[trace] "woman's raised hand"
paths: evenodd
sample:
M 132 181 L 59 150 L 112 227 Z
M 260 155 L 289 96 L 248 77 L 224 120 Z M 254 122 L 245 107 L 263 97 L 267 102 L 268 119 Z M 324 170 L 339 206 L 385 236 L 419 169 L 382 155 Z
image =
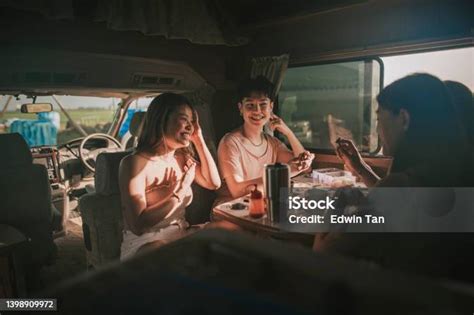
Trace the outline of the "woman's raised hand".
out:
M 277 130 L 278 131 L 285 135 L 292 131 L 290 129 L 282 119 L 273 113 L 271 113 L 269 124 L 270 129 L 273 131 Z
M 337 143 L 336 152 L 339 158 L 343 161 L 345 166 L 353 173 L 358 174 L 360 170 L 364 163 L 362 158 L 359 152 L 352 141 L 344 139 L 339 138 L 336 142 Z
M 177 188 L 179 183 L 177 179 L 176 171 L 172 168 L 171 167 L 167 167 L 164 174 L 163 178 L 160 182 L 156 176 L 155 179 L 148 189 L 148 191 L 159 189 L 164 192 L 168 195 L 172 195 Z

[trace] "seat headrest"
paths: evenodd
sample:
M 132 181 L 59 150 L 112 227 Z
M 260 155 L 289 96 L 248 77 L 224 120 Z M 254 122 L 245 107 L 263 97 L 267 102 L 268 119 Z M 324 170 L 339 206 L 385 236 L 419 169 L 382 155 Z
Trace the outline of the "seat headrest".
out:
M 28 146 L 24 138 L 18 133 L 12 133 L 8 134 L 0 134 L 0 169 L 20 167 L 32 164 L 32 155 Z
M 111 195 L 120 194 L 119 184 L 118 180 L 120 161 L 127 155 L 131 153 L 125 151 L 123 152 L 103 153 L 99 154 L 96 161 L 95 176 L 95 189 L 97 194 L 104 195 Z
M 144 119 L 146 112 L 136 112 L 133 116 L 131 121 L 130 124 L 129 130 L 132 136 L 137 137 L 138 137 L 141 131 L 144 121 Z

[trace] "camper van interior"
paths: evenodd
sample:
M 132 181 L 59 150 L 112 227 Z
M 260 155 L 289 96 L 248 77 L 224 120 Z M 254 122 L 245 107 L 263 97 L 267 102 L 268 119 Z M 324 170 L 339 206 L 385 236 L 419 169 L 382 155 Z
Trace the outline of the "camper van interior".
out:
M 0 0 L 0 303 L 0 311 L 55 311 L 66 314 L 100 313 L 215 314 L 279 313 L 318 314 L 472 314 L 474 310 L 474 81 L 473 2 L 465 0 L 405 0 L 269 1 L 177 0 L 106 1 L 102 0 L 24 1 Z

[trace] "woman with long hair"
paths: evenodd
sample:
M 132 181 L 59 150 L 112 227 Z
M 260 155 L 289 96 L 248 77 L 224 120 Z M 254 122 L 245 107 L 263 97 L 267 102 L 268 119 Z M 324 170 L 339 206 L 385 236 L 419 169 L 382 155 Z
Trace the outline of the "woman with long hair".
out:
M 468 143 L 465 131 L 455 107 L 449 90 L 441 80 L 429 74 L 413 74 L 398 80 L 384 88 L 378 96 L 378 129 L 384 153 L 393 157 L 393 164 L 390 173 L 383 179 L 374 178 L 351 142 L 343 142 L 338 149 L 338 153 L 349 167 L 366 176 L 375 187 L 421 187 L 430 189 L 390 190 L 395 193 L 389 200 L 385 199 L 377 203 L 380 207 L 389 209 L 385 214 L 398 219 L 402 218 L 400 227 L 408 232 L 418 231 L 415 227 L 425 224 L 433 231 L 441 231 L 426 233 L 317 233 L 313 246 L 315 250 L 349 256 L 374 262 L 386 267 L 439 277 L 451 277 L 460 280 L 474 280 L 472 269 L 472 248 L 474 241 L 470 234 L 462 233 L 441 233 L 445 227 L 464 229 L 462 221 L 472 219 L 471 210 L 467 201 L 455 200 L 452 187 L 473 187 L 472 147 Z M 456 215 L 460 221 L 453 223 L 447 216 L 454 206 L 455 201 L 459 203 Z M 369 196 L 385 190 L 370 190 Z M 402 191 L 404 198 L 392 197 Z M 428 224 L 438 218 L 438 226 Z M 406 215 L 414 214 L 411 218 Z
M 142 246 L 154 242 L 166 242 L 185 236 L 188 225 L 184 217 L 186 206 L 192 202 L 192 194 L 191 185 L 194 181 L 204 188 L 215 190 L 221 185 L 216 165 L 205 143 L 199 123 L 197 113 L 185 96 L 172 93 L 164 93 L 155 98 L 149 106 L 135 152 L 123 159 L 120 166 L 119 179 L 124 218 L 124 238 L 122 244 L 122 258 L 132 255 Z M 198 161 L 193 156 L 189 147 L 193 144 L 198 156 Z
M 471 146 L 471 151 L 474 146 L 474 100 L 472 91 L 465 85 L 459 82 L 453 81 L 444 81 L 445 84 L 449 91 L 452 96 L 453 104 L 461 121 L 468 138 L 468 140 Z
M 416 186 L 420 187 L 439 186 L 468 186 L 472 179 L 467 176 L 472 167 L 472 152 L 467 140 L 466 132 L 455 107 L 449 90 L 441 80 L 429 74 L 418 73 L 404 77 L 394 82 L 383 89 L 377 98 L 379 106 L 377 113 L 379 137 L 382 142 L 384 155 L 393 156 L 393 164 L 389 174 L 385 179 L 380 179 L 363 160 L 361 156 L 351 141 L 345 140 L 339 141 L 338 154 L 348 169 L 359 175 L 368 186 Z

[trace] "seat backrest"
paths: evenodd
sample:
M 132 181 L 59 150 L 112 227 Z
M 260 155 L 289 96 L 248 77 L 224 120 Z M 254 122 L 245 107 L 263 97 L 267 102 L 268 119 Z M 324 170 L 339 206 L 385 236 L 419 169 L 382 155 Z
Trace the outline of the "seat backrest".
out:
M 122 151 L 120 152 L 106 153 L 102 153 L 98 155 L 96 162 L 95 179 L 95 189 L 96 193 L 102 195 L 106 196 L 113 195 L 119 195 L 120 193 L 118 181 L 118 177 L 120 162 L 125 156 L 131 153 L 126 151 Z
M 82 216 L 85 247 L 88 266 L 96 268 L 109 262 L 120 259 L 120 249 L 122 240 L 123 220 L 118 179 L 119 168 L 121 160 L 131 152 L 125 152 L 103 153 L 99 154 L 96 161 L 95 184 L 95 192 L 87 194 L 81 197 L 79 203 L 79 208 Z
M 31 239 L 31 248 L 35 251 L 31 263 L 46 263 L 54 256 L 55 248 L 52 236 L 52 216 L 51 189 L 46 168 L 42 165 L 33 164 L 31 152 L 26 142 L 20 134 L 0 134 L 0 222 L 15 227 Z
M 143 127 L 144 122 L 144 118 L 146 114 L 146 112 L 135 112 L 130 123 L 129 130 L 131 136 L 127 141 L 125 147 L 126 149 L 136 147 L 137 141 Z
M 133 137 L 138 137 L 140 133 L 144 123 L 144 118 L 146 114 L 146 112 L 136 112 L 133 116 L 130 125 L 129 130 Z

